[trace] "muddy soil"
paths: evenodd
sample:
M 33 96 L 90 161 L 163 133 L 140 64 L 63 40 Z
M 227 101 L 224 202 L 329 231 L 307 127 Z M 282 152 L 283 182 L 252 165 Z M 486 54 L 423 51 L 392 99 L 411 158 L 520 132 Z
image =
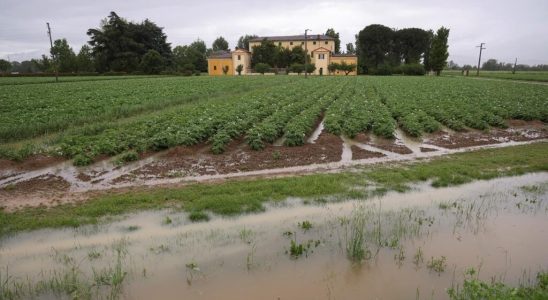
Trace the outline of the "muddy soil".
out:
M 363 149 L 358 147 L 354 145 L 351 146 L 352 156 L 352 160 L 356 160 L 372 158 L 384 157 L 385 155 L 379 152 L 376 152 Z
M 0 206 L 8 210 L 18 209 L 23 206 L 54 205 L 67 202 L 82 201 L 90 198 L 89 192 L 148 186 L 169 186 L 194 181 L 207 181 L 241 177 L 287 176 L 313 172 L 338 171 L 349 166 L 425 158 L 443 155 L 491 146 L 502 147 L 539 140 L 548 140 L 548 126 L 540 121 L 529 121 L 513 120 L 508 122 L 508 128 L 504 129 L 494 128 L 488 131 L 468 130 L 460 133 L 447 129 L 426 135 L 419 139 L 408 137 L 401 130 L 397 130 L 395 139 L 383 139 L 368 133 L 360 133 L 353 139 L 339 137 L 323 131 L 323 122 L 319 123 L 304 146 L 290 147 L 269 145 L 262 151 L 251 150 L 243 138 L 234 141 L 228 145 L 225 153 L 218 155 L 212 153 L 208 144 L 201 144 L 188 147 L 178 147 L 162 152 L 143 155 L 141 160 L 120 166 L 107 159 L 98 162 L 91 166 L 81 168 L 72 166 L 70 161 L 59 162 L 59 158 L 37 157 L 21 163 L 0 161 Z
M 297 147 L 288 147 L 268 145 L 265 149 L 258 151 L 251 150 L 243 139 L 232 142 L 223 155 L 215 155 L 209 151 L 209 145 L 198 147 L 181 147 L 169 152 L 159 160 L 132 172 L 123 178 L 116 178 L 116 182 L 137 177 L 147 176 L 157 178 L 192 176 L 201 175 L 226 174 L 258 170 L 334 162 L 340 160 L 342 149 L 342 142 L 340 138 L 328 133 L 323 133 L 316 139 L 314 144 L 307 144 Z
M 512 120 L 508 122 L 509 127 L 505 129 L 496 128 L 492 128 L 486 131 L 482 131 L 471 129 L 461 132 L 454 132 L 450 133 L 445 131 L 440 131 L 425 139 L 425 143 L 449 149 L 457 149 L 465 147 L 478 146 L 504 143 L 514 141 L 514 142 L 535 140 L 548 138 L 548 129 L 545 123 L 537 121 Z

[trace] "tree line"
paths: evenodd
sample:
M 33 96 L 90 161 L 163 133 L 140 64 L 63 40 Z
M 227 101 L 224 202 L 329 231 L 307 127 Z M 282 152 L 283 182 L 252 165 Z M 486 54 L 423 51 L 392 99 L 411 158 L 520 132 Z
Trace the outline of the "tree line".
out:
M 366 27 L 356 35 L 356 52 L 358 56 L 360 73 L 375 74 L 381 75 L 401 72 L 407 69 L 417 72 L 435 71 L 438 75 L 445 66 L 449 55 L 448 50 L 448 43 L 449 29 L 442 27 L 435 32 L 431 30 L 426 30 L 418 28 L 393 29 L 380 24 L 373 24 Z
M 98 28 L 91 28 L 86 32 L 90 39 L 76 54 L 64 38 L 55 40 L 50 54 L 29 61 L 17 62 L 0 61 L 0 72 L 10 72 L 31 73 L 40 72 L 51 73 L 56 69 L 61 73 L 107 73 L 158 74 L 164 72 L 171 73 L 175 72 L 189 75 L 207 72 L 207 57 L 216 51 L 230 51 L 229 43 L 221 36 L 214 40 L 210 48 L 200 38 L 188 45 L 179 45 L 172 48 L 163 29 L 147 18 L 141 22 L 129 22 L 112 11 L 101 23 Z M 324 34 L 335 38 L 334 54 L 354 54 L 358 56 L 358 65 L 344 64 L 331 64 L 328 68 L 329 73 L 339 70 L 347 74 L 357 69 L 360 74 L 377 74 L 382 75 L 396 73 L 419 75 L 432 70 L 438 74 L 445 68 L 455 69 L 460 67 L 451 61 L 447 65 L 449 28 L 441 27 L 437 31 L 414 28 L 393 29 L 380 24 L 372 24 L 361 30 L 355 37 L 355 43 L 348 43 L 342 50 L 339 33 L 330 27 Z M 256 68 L 259 63 L 259 69 L 280 68 L 299 73 L 316 69 L 312 64 L 305 65 L 305 50 L 300 46 L 290 49 L 275 45 L 272 41 L 264 40 L 252 50 L 252 67 Z M 488 59 L 481 68 L 485 70 L 513 70 L 513 64 L 499 62 L 494 59 Z M 249 49 L 249 40 L 258 36 L 246 33 L 237 40 L 237 48 Z M 521 64 L 515 70 L 548 70 L 548 65 L 530 66 Z

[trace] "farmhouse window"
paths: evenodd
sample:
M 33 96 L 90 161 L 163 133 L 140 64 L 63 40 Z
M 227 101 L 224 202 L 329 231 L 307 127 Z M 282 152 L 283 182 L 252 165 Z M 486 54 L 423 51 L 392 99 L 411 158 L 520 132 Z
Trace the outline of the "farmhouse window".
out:
M 313 45 L 316 45 L 316 41 L 315 42 L 314 40 Z
M 293 45 L 293 42 L 290 42 L 290 45 Z
M 304 45 L 304 42 L 301 42 L 301 45 Z
M 318 54 L 318 59 L 325 59 L 325 54 Z
M 238 58 L 236 59 L 241 60 L 241 55 L 238 55 Z
M 325 44 L 328 45 L 328 41 L 325 41 Z
M 213 70 L 217 70 L 217 66 L 212 67 L 215 69 Z

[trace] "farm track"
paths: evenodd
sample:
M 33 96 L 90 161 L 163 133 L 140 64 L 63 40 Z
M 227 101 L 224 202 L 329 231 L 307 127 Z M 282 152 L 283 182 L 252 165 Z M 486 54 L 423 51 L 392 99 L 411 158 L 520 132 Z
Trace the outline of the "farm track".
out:
M 422 160 L 450 154 L 487 148 L 496 148 L 544 141 L 548 140 L 548 131 L 546 125 L 541 122 L 512 121 L 513 126 L 506 129 L 492 129 L 489 133 L 475 130 L 464 132 L 441 131 L 427 135 L 420 139 L 411 137 L 398 129 L 395 139 L 384 139 L 371 134 L 359 134 L 353 139 L 343 136 L 339 137 L 323 131 L 323 122 L 319 122 L 316 129 L 310 134 L 307 144 L 296 147 L 291 147 L 268 145 L 262 151 L 252 151 L 243 139 L 236 139 L 228 145 L 225 153 L 218 155 L 211 153 L 211 145 L 204 143 L 187 147 L 178 147 L 146 156 L 141 160 L 119 167 L 109 160 L 104 160 L 88 167 L 73 167 L 70 161 L 55 163 L 48 167 L 18 166 L 14 164 L 0 168 L 0 205 L 10 212 L 26 206 L 53 205 L 69 202 L 85 201 L 98 193 L 123 192 L 144 187 L 185 185 L 194 182 L 215 182 L 233 178 L 245 178 L 291 176 L 308 173 L 329 172 L 337 172 L 350 168 L 375 164 Z

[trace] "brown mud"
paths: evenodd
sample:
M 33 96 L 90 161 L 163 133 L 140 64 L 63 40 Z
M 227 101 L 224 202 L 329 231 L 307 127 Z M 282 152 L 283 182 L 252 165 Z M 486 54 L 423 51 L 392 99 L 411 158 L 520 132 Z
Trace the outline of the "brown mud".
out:
M 0 161 L 0 206 L 7 210 L 14 210 L 26 206 L 52 205 L 69 202 L 84 201 L 99 191 L 126 191 L 131 188 L 141 188 L 151 186 L 171 186 L 200 181 L 214 182 L 231 178 L 248 178 L 286 176 L 315 172 L 339 171 L 352 166 L 426 158 L 489 147 L 503 147 L 548 139 L 547 125 L 538 121 L 510 120 L 506 129 L 494 128 L 488 131 L 469 130 L 462 132 L 456 132 L 446 129 L 425 136 L 421 139 L 411 138 L 398 129 L 394 139 L 383 139 L 370 134 L 361 133 L 353 139 L 339 137 L 323 131 L 323 122 L 319 123 L 304 146 L 292 147 L 267 145 L 265 149 L 260 151 L 251 150 L 243 138 L 232 141 L 227 147 L 225 153 L 218 155 L 212 153 L 207 143 L 186 147 L 178 147 L 162 152 L 144 155 L 141 160 L 121 166 L 116 164 L 111 160 L 102 160 L 88 167 L 73 167 L 70 161 L 59 162 L 59 158 L 36 157 L 27 162 L 20 163 Z

